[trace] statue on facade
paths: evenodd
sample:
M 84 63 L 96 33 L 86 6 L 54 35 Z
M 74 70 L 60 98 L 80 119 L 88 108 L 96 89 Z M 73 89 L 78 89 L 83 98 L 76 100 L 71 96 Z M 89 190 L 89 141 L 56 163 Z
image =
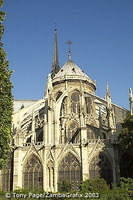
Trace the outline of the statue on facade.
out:
M 129 98 L 130 108 L 130 112 L 132 116 L 133 114 L 133 93 L 131 88 L 129 88 Z

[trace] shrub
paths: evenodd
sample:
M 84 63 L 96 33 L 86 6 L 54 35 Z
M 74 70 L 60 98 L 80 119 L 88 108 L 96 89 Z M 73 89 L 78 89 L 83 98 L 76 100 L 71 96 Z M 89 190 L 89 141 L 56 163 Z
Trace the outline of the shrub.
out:
M 128 189 L 127 190 L 131 188 L 133 189 L 133 179 L 131 178 L 127 178 L 121 177 L 120 180 L 120 187 L 124 189 Z
M 101 192 L 108 191 L 109 189 L 109 188 L 105 180 L 101 178 L 96 178 L 98 179 L 91 179 L 84 181 L 81 185 L 81 191 L 84 192 L 89 192 L 87 191 L 92 192 Z

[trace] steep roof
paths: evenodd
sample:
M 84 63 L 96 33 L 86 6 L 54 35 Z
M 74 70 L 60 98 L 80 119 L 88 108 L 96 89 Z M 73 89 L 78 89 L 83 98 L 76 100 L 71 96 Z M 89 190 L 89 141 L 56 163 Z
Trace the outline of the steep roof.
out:
M 60 70 L 55 76 L 53 79 L 53 82 L 69 79 L 75 79 L 84 80 L 89 82 L 96 86 L 95 80 L 94 82 L 87 74 L 86 74 L 78 67 L 79 66 L 75 64 L 72 60 L 68 60 Z

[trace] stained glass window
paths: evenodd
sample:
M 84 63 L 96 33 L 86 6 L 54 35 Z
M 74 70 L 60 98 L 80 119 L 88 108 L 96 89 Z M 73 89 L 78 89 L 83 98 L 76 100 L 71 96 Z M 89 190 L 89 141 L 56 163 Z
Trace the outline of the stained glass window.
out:
M 38 158 L 34 155 L 33 155 L 26 163 L 23 170 L 23 186 L 24 188 L 29 190 L 38 189 L 42 189 L 43 187 L 43 171 L 42 166 Z
M 80 164 L 78 160 L 73 154 L 69 153 L 62 159 L 62 160 L 59 166 L 58 182 L 61 183 L 64 181 L 72 186 L 72 188 L 73 188 L 77 187 L 80 183 L 81 177 L 81 169 Z
M 71 96 L 71 111 L 74 113 L 79 113 L 80 111 L 80 96 L 78 91 L 74 91 Z

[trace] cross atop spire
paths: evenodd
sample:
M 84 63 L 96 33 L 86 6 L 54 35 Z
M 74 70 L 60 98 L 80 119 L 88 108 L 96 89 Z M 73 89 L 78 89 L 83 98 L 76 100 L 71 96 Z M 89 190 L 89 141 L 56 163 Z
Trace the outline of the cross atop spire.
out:
M 71 60 L 72 58 L 72 54 L 71 49 L 72 41 L 69 40 L 65 43 L 68 44 L 68 60 Z
M 58 44 L 57 33 L 57 29 L 54 29 L 54 51 L 53 58 L 52 69 L 51 73 L 52 79 L 54 77 L 57 72 L 58 74 L 59 69 L 60 71 L 58 56 Z

